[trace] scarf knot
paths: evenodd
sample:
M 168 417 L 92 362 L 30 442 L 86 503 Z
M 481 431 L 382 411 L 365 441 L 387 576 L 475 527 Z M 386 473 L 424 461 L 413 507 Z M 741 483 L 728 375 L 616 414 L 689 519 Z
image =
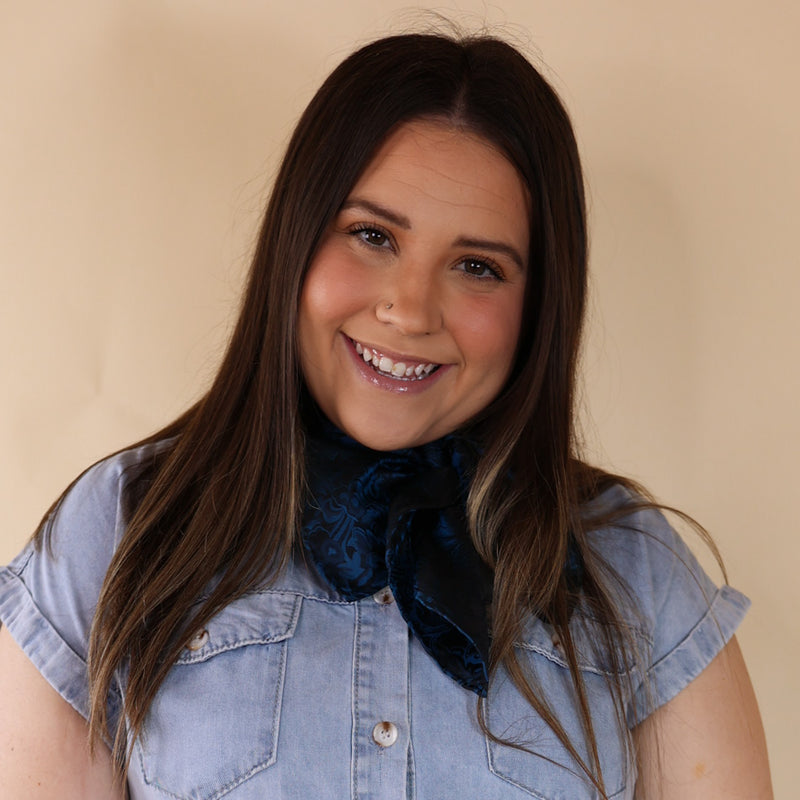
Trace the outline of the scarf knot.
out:
M 399 610 L 414 635 L 447 675 L 469 690 L 485 697 L 488 685 L 489 612 L 492 596 L 492 572 L 476 553 L 469 535 L 464 509 L 471 475 L 478 458 L 478 448 L 469 439 L 454 434 L 418 447 L 388 452 L 373 451 L 358 443 L 324 420 L 308 433 L 306 448 L 309 493 L 303 520 L 303 546 L 321 577 L 344 599 L 354 602 L 390 586 Z

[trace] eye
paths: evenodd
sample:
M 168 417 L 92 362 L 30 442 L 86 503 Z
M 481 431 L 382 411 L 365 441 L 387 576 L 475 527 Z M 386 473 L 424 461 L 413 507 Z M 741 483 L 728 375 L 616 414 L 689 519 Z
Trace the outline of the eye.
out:
M 502 272 L 498 266 L 493 262 L 487 259 L 470 257 L 464 259 L 456 265 L 456 269 L 464 272 L 467 276 L 481 280 L 494 280 L 501 281 L 505 280 Z
M 382 248 L 391 248 L 392 244 L 388 233 L 377 227 L 362 225 L 358 225 L 348 230 L 349 234 L 355 237 L 361 242 L 369 247 Z

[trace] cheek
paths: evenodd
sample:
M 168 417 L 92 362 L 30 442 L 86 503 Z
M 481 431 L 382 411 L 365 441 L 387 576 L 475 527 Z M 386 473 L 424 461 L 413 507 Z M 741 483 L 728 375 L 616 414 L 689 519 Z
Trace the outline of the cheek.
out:
M 482 368 L 486 374 L 496 376 L 497 380 L 503 381 L 511 369 L 521 326 L 522 306 L 521 299 L 513 296 L 500 300 L 496 298 L 477 298 L 475 303 L 460 316 L 459 331 L 460 346 L 466 358 Z
M 329 328 L 335 328 L 357 311 L 364 301 L 362 296 L 364 288 L 356 273 L 345 259 L 326 256 L 324 249 L 311 266 L 305 280 L 301 294 L 299 311 L 301 346 L 305 345 L 303 339 L 312 331 L 319 333 Z

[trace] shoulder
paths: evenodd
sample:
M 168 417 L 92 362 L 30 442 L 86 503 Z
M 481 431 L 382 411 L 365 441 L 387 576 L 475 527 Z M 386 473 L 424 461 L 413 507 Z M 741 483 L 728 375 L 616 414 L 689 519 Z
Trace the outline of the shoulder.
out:
M 73 546 L 81 544 L 115 548 L 124 530 L 127 515 L 125 505 L 127 485 L 170 444 L 170 440 L 147 444 L 120 451 L 94 464 L 81 474 L 62 495 L 43 524 L 42 533 L 43 544 L 57 557 L 70 551 Z
M 57 502 L 44 522 L 39 539 L 29 543 L 7 568 L 0 568 L 0 618 L 20 644 L 30 638 L 32 646 L 37 631 L 44 630 L 84 660 L 86 656 L 88 634 L 100 592 L 108 567 L 125 529 L 125 490 L 128 482 L 166 445 L 155 443 L 119 452 L 93 465 L 78 477 Z
M 661 510 L 648 505 L 640 498 L 624 487 L 615 485 L 597 497 L 587 509 L 587 516 L 615 514 L 613 521 L 590 528 L 587 537 L 589 547 L 600 563 L 631 593 L 639 609 L 654 620 L 673 603 L 682 599 L 699 610 L 708 608 L 720 593 L 726 594 L 731 587 L 719 587 L 705 571 L 690 547 L 669 521 Z M 706 541 L 699 535 L 695 538 L 699 546 L 706 546 Z
M 621 619 L 634 627 L 646 641 L 646 656 L 642 665 L 650 685 L 650 707 L 662 705 L 696 677 L 725 646 L 748 610 L 751 601 L 731 586 L 717 584 L 705 571 L 690 548 L 659 509 L 642 505 L 642 500 L 622 486 L 614 486 L 598 497 L 587 511 L 589 515 L 617 512 L 618 516 L 610 523 L 596 527 L 587 534 L 589 548 L 597 558 L 598 566 L 614 594 Z M 705 544 L 698 535 L 697 542 Z
M 124 497 L 125 489 L 132 477 L 158 453 L 165 444 L 153 444 L 122 451 L 99 462 L 88 469 L 66 490 L 44 522 L 39 540 L 30 542 L 8 567 L 0 569 L 0 621 L 46 681 L 82 716 L 87 717 L 89 710 L 87 667 L 89 634 L 101 589 L 111 560 L 125 528 Z

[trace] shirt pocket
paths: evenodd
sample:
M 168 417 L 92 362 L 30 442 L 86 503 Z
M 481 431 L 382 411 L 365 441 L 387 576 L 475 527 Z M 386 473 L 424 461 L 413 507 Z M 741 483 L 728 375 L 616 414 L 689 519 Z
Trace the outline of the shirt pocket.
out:
M 223 796 L 254 775 L 276 762 L 287 645 L 294 633 L 300 609 L 301 597 L 292 593 L 266 592 L 247 595 L 233 602 L 193 635 L 155 696 L 136 746 L 145 783 L 171 797 L 195 800 L 210 800 Z
M 522 750 L 486 739 L 489 768 L 494 775 L 539 800 L 594 800 L 601 796 L 578 764 L 544 720 L 517 691 L 504 671 L 500 670 L 490 690 L 486 706 L 486 719 L 489 730 L 495 735 L 526 748 Z M 639 671 L 633 656 L 615 669 L 597 652 L 590 635 L 583 627 L 573 632 L 579 667 L 591 712 L 606 792 L 614 800 L 633 798 L 635 771 L 625 720 L 622 732 L 611 689 L 615 682 L 621 683 L 624 703 L 627 709 L 631 690 L 637 685 Z M 534 688 L 545 700 L 563 727 L 570 741 L 588 764 L 589 760 L 575 694 L 567 662 L 560 643 L 550 627 L 537 620 L 526 628 L 523 640 L 517 644 L 517 655 L 534 681 Z M 639 633 L 634 632 L 637 654 L 646 644 Z

